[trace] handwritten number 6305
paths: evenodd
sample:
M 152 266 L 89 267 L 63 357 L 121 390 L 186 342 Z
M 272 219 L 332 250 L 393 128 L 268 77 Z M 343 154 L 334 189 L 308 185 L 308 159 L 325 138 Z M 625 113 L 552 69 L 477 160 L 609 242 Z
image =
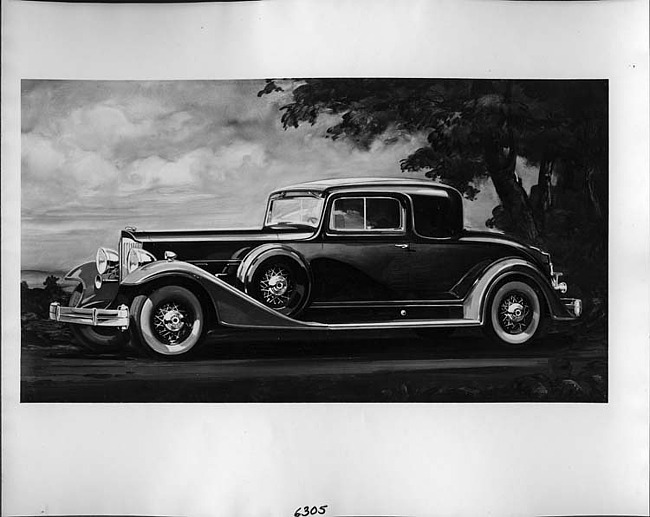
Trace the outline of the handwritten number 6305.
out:
M 294 517 L 306 517 L 316 515 L 322 515 L 326 513 L 326 509 L 329 505 L 322 505 L 318 507 L 314 506 L 310 507 L 309 506 L 299 507 L 294 513 Z

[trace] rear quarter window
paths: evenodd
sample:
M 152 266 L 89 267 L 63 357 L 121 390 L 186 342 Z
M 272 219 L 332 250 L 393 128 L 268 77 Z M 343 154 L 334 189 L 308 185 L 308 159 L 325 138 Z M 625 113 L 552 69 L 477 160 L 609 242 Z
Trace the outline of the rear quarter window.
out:
M 419 195 L 412 196 L 414 215 L 414 224 L 416 233 L 422 236 L 427 237 L 441 238 L 452 236 L 457 230 L 455 207 L 450 198 L 446 197 Z

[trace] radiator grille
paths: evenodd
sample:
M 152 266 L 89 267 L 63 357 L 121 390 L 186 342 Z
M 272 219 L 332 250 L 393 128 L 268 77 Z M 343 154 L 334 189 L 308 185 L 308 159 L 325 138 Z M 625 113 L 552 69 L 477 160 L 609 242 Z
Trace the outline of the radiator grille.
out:
M 126 237 L 121 237 L 120 241 L 119 250 L 120 273 L 119 278 L 121 282 L 127 274 L 127 259 L 129 251 L 134 248 L 143 248 L 142 243 L 136 241 L 130 238 Z

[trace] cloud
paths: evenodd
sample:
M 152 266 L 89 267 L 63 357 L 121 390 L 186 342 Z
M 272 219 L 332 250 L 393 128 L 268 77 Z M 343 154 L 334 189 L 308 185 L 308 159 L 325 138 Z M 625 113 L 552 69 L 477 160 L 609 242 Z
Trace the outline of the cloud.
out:
M 62 120 L 53 128 L 61 141 L 85 150 L 98 152 L 107 158 L 113 158 L 114 150 L 121 142 L 136 141 L 150 135 L 155 129 L 155 119 L 136 121 L 130 120 L 123 107 L 99 104 L 88 108 L 78 108 L 71 112 L 69 116 Z
M 93 254 L 98 245 L 114 245 L 120 228 L 128 224 L 149 229 L 260 225 L 268 192 L 284 185 L 326 177 L 365 176 L 403 176 L 398 162 L 424 143 L 424 134 L 389 144 L 376 141 L 368 152 L 350 144 L 325 138 L 326 130 L 334 119 L 324 116 L 314 125 L 282 130 L 279 109 L 290 93 L 259 98 L 256 94 L 263 86 L 263 81 L 24 81 L 22 104 L 22 173 L 23 269 L 63 269 Z M 467 205 L 470 223 L 483 226 L 497 200 L 488 183 L 476 202 Z
M 114 164 L 97 152 L 91 151 L 63 142 L 49 139 L 37 134 L 24 134 L 22 138 L 22 170 L 23 204 L 26 208 L 37 207 L 45 208 L 51 204 L 74 202 L 84 195 L 109 187 L 118 181 L 118 171 Z M 34 197 L 34 194 L 41 191 L 50 192 L 51 198 Z
M 36 134 L 30 133 L 22 135 L 22 169 L 23 179 L 37 179 L 41 181 L 45 181 L 49 180 L 54 172 L 61 169 L 66 160 L 65 154 L 62 150 L 58 149 L 56 143 L 52 140 Z

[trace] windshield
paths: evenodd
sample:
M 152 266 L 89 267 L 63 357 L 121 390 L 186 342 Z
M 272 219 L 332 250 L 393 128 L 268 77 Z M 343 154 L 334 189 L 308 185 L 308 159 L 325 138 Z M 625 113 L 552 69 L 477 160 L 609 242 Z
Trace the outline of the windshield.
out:
M 323 198 L 304 195 L 306 196 L 295 196 L 272 199 L 270 205 L 266 220 L 266 226 L 288 225 L 289 226 L 308 226 L 314 228 L 318 227 L 321 217 L 324 199 Z

